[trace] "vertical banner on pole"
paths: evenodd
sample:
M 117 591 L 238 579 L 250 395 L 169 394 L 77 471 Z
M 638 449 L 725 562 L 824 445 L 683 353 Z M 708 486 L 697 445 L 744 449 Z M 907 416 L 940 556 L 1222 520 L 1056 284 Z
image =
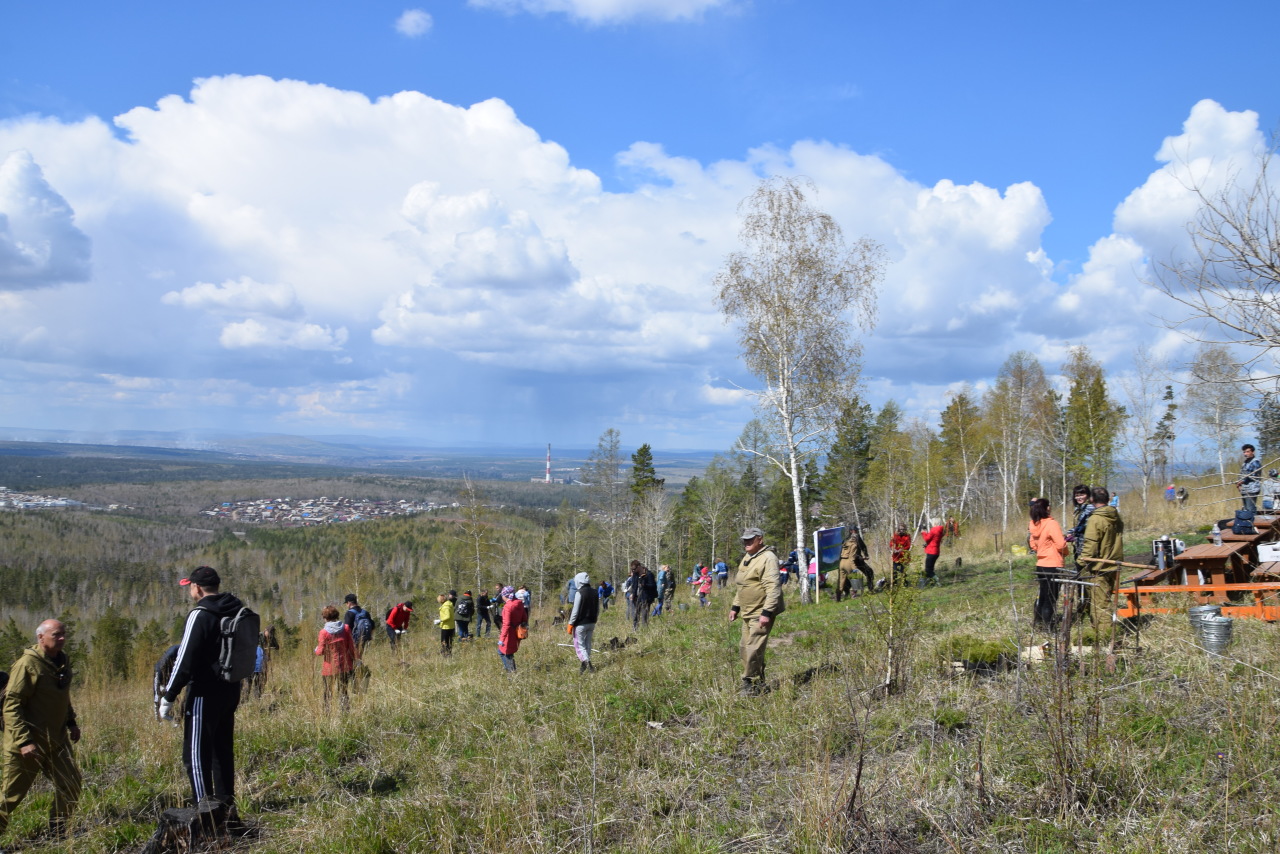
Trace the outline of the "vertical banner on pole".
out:
M 820 587 L 820 580 L 826 574 L 833 571 L 838 571 L 842 546 L 845 538 L 846 528 L 842 526 L 831 528 L 820 528 L 814 533 L 815 543 L 814 551 L 817 556 L 817 575 L 814 580 L 815 586 L 815 602 L 818 601 L 816 592 Z

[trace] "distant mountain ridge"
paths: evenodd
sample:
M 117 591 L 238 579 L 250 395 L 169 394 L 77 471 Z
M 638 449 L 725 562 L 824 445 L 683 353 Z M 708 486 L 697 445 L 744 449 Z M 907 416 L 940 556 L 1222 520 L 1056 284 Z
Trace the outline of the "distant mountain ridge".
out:
M 325 466 L 418 476 L 460 477 L 464 474 L 485 479 L 538 479 L 545 471 L 546 446 L 523 448 L 475 444 L 447 447 L 419 445 L 407 440 L 365 436 L 337 435 L 308 437 L 285 434 L 234 434 L 213 430 L 167 431 L 79 431 L 0 428 L 0 457 L 107 457 L 141 459 L 183 459 L 193 462 L 254 462 L 308 466 Z M 700 474 L 714 454 L 709 451 L 658 451 L 655 465 L 672 486 L 686 482 L 690 475 Z M 592 451 L 585 449 L 553 449 L 553 476 L 562 478 L 578 471 Z M 624 457 L 624 470 L 630 461 Z

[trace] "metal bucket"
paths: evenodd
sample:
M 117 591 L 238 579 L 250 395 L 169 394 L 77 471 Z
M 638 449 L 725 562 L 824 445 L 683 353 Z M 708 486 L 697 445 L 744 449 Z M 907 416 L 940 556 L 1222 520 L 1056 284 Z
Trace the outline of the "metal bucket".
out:
M 1231 617 L 1212 616 L 1202 618 L 1200 622 L 1202 635 L 1202 646 L 1210 655 L 1224 655 L 1232 640 L 1234 621 Z
M 1202 623 L 1207 618 L 1217 618 L 1221 616 L 1221 606 L 1216 604 L 1209 604 L 1189 608 L 1187 613 L 1191 627 L 1197 638 L 1203 641 L 1204 637 Z

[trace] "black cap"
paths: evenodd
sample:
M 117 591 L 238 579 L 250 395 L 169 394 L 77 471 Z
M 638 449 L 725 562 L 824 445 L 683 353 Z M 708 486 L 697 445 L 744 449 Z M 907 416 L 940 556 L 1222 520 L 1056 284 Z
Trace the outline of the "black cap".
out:
M 188 576 L 179 580 L 179 584 L 184 586 L 195 584 L 201 587 L 212 588 L 220 587 L 220 577 L 216 570 L 207 566 L 201 566 L 190 572 Z
M 344 602 L 349 603 L 357 603 L 357 596 L 353 593 L 348 593 L 344 598 Z

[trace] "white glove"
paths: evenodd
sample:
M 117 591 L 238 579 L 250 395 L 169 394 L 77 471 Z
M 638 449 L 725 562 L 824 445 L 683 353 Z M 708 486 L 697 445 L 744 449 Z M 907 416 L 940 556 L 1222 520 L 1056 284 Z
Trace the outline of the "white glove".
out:
M 171 718 L 172 703 L 165 699 L 161 699 L 158 711 L 161 719 L 170 720 Z

